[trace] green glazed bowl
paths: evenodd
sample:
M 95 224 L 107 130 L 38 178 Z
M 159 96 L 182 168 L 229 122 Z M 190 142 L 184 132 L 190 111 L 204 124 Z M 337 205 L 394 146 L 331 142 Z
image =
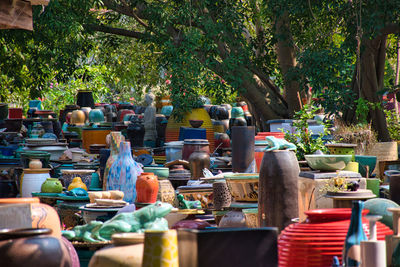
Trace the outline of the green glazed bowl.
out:
M 328 171 L 332 171 L 341 170 L 345 168 L 347 164 L 351 161 L 352 157 L 352 155 L 305 155 L 305 158 L 308 164 L 311 168 L 315 170 Z
M 158 178 L 168 178 L 169 174 L 169 168 L 163 167 L 143 167 L 143 171 L 146 172 L 154 173 Z

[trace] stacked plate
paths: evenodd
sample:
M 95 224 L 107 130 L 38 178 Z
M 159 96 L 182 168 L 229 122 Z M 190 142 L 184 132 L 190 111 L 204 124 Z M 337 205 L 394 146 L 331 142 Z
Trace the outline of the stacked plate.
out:
M 337 256 L 341 259 L 344 242 L 348 231 L 351 215 L 351 209 L 344 208 L 342 209 L 318 209 L 305 212 L 308 217 L 305 223 L 294 223 L 285 228 L 281 233 L 278 241 L 279 257 L 279 267 L 290 266 L 304 267 L 323 266 L 331 266 L 333 257 Z M 382 223 L 377 222 L 377 236 L 378 240 L 385 240 L 385 236 L 393 234 L 392 230 Z M 367 236 L 369 236 L 368 225 L 368 221 L 363 217 L 363 227 Z M 367 210 L 363 210 L 363 216 L 370 212 Z

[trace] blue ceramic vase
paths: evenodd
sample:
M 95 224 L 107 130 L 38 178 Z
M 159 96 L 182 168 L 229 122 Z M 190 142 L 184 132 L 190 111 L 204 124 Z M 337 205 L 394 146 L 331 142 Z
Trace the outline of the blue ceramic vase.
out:
M 343 266 L 349 267 L 352 266 L 361 266 L 361 252 L 360 245 L 361 241 L 366 241 L 367 239 L 366 235 L 363 229 L 362 222 L 362 211 L 365 204 L 361 201 L 353 201 L 351 220 L 349 229 L 346 237 L 344 246 L 343 251 Z
M 136 181 L 138 176 L 143 172 L 141 166 L 132 158 L 130 142 L 123 142 L 123 140 L 120 144 L 118 157 L 111 167 L 108 174 L 106 189 L 109 190 L 119 190 L 124 192 L 124 200 L 130 203 L 134 203 L 136 196 Z

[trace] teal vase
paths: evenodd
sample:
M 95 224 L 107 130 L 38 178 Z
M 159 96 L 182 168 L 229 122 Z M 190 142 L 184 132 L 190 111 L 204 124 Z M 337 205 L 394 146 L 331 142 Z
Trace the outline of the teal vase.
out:
M 361 250 L 360 245 L 361 241 L 366 241 L 367 238 L 363 229 L 362 222 L 362 211 L 365 204 L 361 201 L 353 201 L 351 220 L 350 225 L 345 241 L 343 251 L 343 266 L 349 267 L 360 266 L 361 264 Z

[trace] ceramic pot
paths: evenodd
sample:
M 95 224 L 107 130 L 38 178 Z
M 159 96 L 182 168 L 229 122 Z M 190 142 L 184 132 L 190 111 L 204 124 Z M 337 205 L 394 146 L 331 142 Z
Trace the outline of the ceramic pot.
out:
M 74 110 L 73 112 L 72 110 L 71 120 L 71 124 L 80 125 L 84 125 L 86 119 L 85 112 L 81 110 Z
M 26 168 L 30 167 L 29 165 L 31 161 L 35 159 L 39 159 L 41 161 L 42 165 L 40 168 L 44 167 L 45 168 L 49 168 L 49 163 L 51 154 L 47 152 L 41 151 L 25 151 L 20 153 L 21 161 L 23 167 Z
M 214 208 L 217 210 L 222 210 L 222 209 L 230 206 L 232 198 L 227 185 L 225 181 L 217 181 L 212 184 L 213 188 L 213 200 Z
M 156 122 L 157 138 L 161 139 L 164 143 L 165 138 L 165 134 L 166 128 L 168 121 L 166 117 L 164 115 L 160 114 L 156 114 Z
M 220 228 L 246 228 L 246 220 L 244 214 L 240 211 L 230 211 L 224 215 L 221 220 L 218 226 Z
M 32 169 L 41 169 L 42 167 L 42 161 L 41 163 L 40 159 L 31 159 L 29 163 L 29 168 Z
M 11 119 L 22 119 L 23 112 L 22 108 L 9 108 L 8 113 L 8 117 Z
M 45 169 L 24 169 L 23 173 L 21 177 L 21 191 L 20 193 L 22 197 L 32 197 L 31 193 L 34 192 L 40 192 L 41 188 L 41 185 L 45 182 L 47 178 L 50 178 L 49 169 L 43 168 Z
M 16 229 L 15 230 L 5 229 L 0 233 L 0 238 L 4 241 L 0 241 L 0 262 L 7 263 L 6 265 L 10 267 L 18 267 L 27 266 L 27 262 L 31 266 L 67 267 L 72 266 L 72 263 L 69 252 L 62 240 L 48 235 L 51 230 L 49 229 L 35 229 Z
M 281 150 L 274 150 L 276 151 L 265 152 L 262 162 L 259 178 L 259 193 L 258 202 L 260 227 L 270 226 L 276 227 L 280 230 L 292 223 L 291 219 L 299 217 L 298 206 L 298 179 L 300 170 L 297 159 L 293 151 Z
M 190 201 L 195 201 L 197 200 L 201 202 L 201 205 L 203 209 L 212 209 L 214 208 L 213 203 L 213 189 L 211 184 L 200 184 L 202 185 L 190 186 L 180 186 L 176 189 L 178 190 L 179 194 L 183 195 L 184 199 Z
M 130 114 L 134 114 L 136 113 L 132 110 L 126 109 L 121 109 L 118 111 L 117 118 L 118 116 L 118 121 L 123 121 L 125 116 L 126 115 Z
M 68 113 L 71 113 L 71 116 L 74 110 L 78 110 L 79 108 L 79 106 L 75 105 L 66 105 L 63 113 L 62 116 L 59 117 L 59 119 L 61 123 L 68 122 L 66 116 L 67 118 Z
M 51 121 L 42 121 L 41 124 L 46 134 L 47 133 L 54 133 L 53 124 L 53 122 Z
M 259 174 L 255 173 L 238 173 L 234 174 L 228 174 L 224 175 L 228 189 L 235 201 L 242 202 L 242 201 L 247 202 L 257 202 L 259 194 Z
M 127 132 L 128 137 L 133 147 L 143 147 L 143 144 L 145 131 L 143 122 L 141 120 L 137 119 L 138 120 L 135 120 L 128 125 Z
M 255 138 L 254 140 L 255 132 L 255 126 L 234 126 L 231 131 L 232 135 L 232 168 L 233 172 L 237 172 L 241 173 L 245 172 L 250 173 L 255 171 L 256 166 L 254 156 L 255 149 L 254 151 Z
M 191 154 L 195 151 L 203 151 L 209 154 L 210 152 L 209 144 L 208 140 L 204 139 L 185 139 L 182 151 L 182 159 L 188 161 Z
M 194 179 L 199 179 L 200 177 L 204 177 L 203 172 L 203 168 L 209 169 L 210 167 L 210 157 L 208 152 L 197 150 L 190 155 L 189 159 L 188 159 L 191 172 L 191 178 Z
M 81 107 L 89 107 L 94 109 L 95 107 L 93 95 L 93 92 L 89 90 L 79 90 L 77 94 L 77 100 L 76 104 Z
M 281 233 L 278 240 L 279 260 L 279 266 L 285 267 L 294 266 L 304 267 L 331 266 L 333 256 L 337 256 L 341 261 L 343 247 L 350 224 L 351 213 L 351 209 L 347 208 L 341 208 L 339 209 L 319 209 L 306 211 L 307 219 L 302 223 L 293 223 L 286 227 Z M 385 236 L 393 234 L 391 229 L 377 221 L 377 240 L 385 240 Z M 363 228 L 368 229 L 368 221 L 362 217 Z M 365 216 L 369 211 L 364 209 L 361 216 Z
M 4 206 L 2 210 L 6 212 L 10 218 L 8 218 L 9 220 L 2 221 L 3 223 L 2 225 L 7 228 L 16 228 L 15 221 L 16 220 L 28 221 L 31 222 L 32 228 L 50 228 L 52 231 L 51 235 L 58 238 L 61 238 L 61 231 L 60 220 L 56 210 L 47 204 L 39 203 L 39 198 L 0 198 L 0 206 Z M 11 213 L 7 213 L 7 206 L 11 204 L 28 204 L 28 212 L 24 209 L 24 205 L 21 205 L 21 210 L 12 208 L 16 205 L 9 206 L 14 211 Z M 9 226 L 6 222 L 10 222 Z
M 192 110 L 190 113 L 186 113 L 183 117 L 183 119 L 181 122 L 177 122 L 173 117 L 168 118 L 168 123 L 166 129 L 166 142 L 179 141 L 180 127 L 190 127 L 189 120 L 203 120 L 203 124 L 201 129 L 206 128 L 206 138 L 210 144 L 210 151 L 214 151 L 214 131 L 210 116 L 204 108 L 197 108 Z
M 8 118 L 8 104 L 6 103 L 0 103 L 0 120 L 4 120 Z
M 87 191 L 88 191 L 87 187 L 84 182 L 83 184 L 81 177 L 80 179 L 80 177 L 74 177 L 72 181 L 68 187 L 68 191 L 69 191 L 75 188 L 81 188 Z
M 157 176 L 156 176 L 152 173 L 147 172 L 147 173 L 144 172 L 138 176 L 136 183 L 136 187 L 137 195 L 136 202 L 143 203 L 155 203 L 157 199 L 158 189 L 159 188 Z
M 170 181 L 165 179 L 158 181 L 159 186 L 158 190 L 157 199 L 158 200 L 162 202 L 168 203 L 174 206 L 175 206 L 175 190 Z
M 107 179 L 107 190 L 119 190 L 124 192 L 124 200 L 130 203 L 134 203 L 136 199 L 136 184 L 137 176 L 143 172 L 139 164 L 132 159 L 131 149 L 130 142 L 120 142 L 120 150 L 117 158 L 111 167 Z
M 175 160 L 179 160 L 182 159 L 183 142 L 181 141 L 173 141 L 175 142 L 171 142 L 165 143 L 165 148 L 166 162 L 170 162 Z
M 95 144 L 106 144 L 106 136 L 111 132 L 111 128 L 106 127 L 102 127 L 94 128 L 84 127 L 82 130 L 82 148 L 89 152 L 90 148 L 90 145 Z
M 61 182 L 56 178 L 47 178 L 45 182 L 42 184 L 41 188 L 41 192 L 44 193 L 60 193 L 64 190 L 63 189 Z
M 153 231 L 149 230 L 145 232 L 144 250 L 143 255 L 143 260 L 142 267 L 178 267 L 179 265 L 178 251 L 177 234 L 176 230 L 160 231 Z
M 109 171 L 112 165 L 118 157 L 120 142 L 125 140 L 125 137 L 120 133 L 122 132 L 111 132 L 109 136 L 110 136 L 110 155 L 107 160 L 104 171 L 103 182 L 103 190 L 106 190 L 106 188 L 108 177 Z
M 89 122 L 94 123 L 100 123 L 105 121 L 104 115 L 102 110 L 97 108 L 96 109 L 92 109 L 89 113 Z
M 166 117 L 168 118 L 168 116 L 169 118 L 173 110 L 173 106 L 171 105 L 166 105 L 168 106 L 163 106 L 161 109 L 161 114 L 162 114 Z

